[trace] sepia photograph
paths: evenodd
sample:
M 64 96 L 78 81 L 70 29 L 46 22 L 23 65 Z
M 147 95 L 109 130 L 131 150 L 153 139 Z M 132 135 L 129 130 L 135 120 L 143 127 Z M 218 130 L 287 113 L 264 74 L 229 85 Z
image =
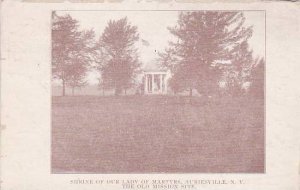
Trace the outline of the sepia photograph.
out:
M 52 66 L 51 89 L 51 172 L 57 174 L 81 173 L 100 174 L 186 173 L 265 173 L 265 64 L 266 56 L 265 11 L 243 10 L 146 10 L 122 10 L 55 10 L 51 16 L 51 60 Z

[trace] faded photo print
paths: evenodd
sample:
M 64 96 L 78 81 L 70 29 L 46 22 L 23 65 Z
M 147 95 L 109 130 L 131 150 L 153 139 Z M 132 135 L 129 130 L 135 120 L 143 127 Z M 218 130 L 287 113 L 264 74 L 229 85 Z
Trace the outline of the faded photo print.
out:
M 107 174 L 130 173 L 134 174 L 145 173 L 265 173 L 265 11 L 211 11 L 166 11 L 76 11 L 62 10 L 52 12 L 51 42 L 52 50 L 51 169 L 53 173 L 84 173 Z

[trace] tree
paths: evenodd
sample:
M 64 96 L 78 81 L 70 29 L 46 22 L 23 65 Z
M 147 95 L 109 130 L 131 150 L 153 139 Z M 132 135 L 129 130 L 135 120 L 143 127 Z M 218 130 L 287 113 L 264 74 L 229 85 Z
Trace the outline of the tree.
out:
M 70 86 L 72 90 L 72 93 L 73 97 L 75 93 L 75 88 L 80 88 L 86 85 L 87 83 L 87 82 L 85 78 L 85 74 L 82 73 L 84 72 L 79 72 L 77 73 L 76 73 L 69 77 L 67 81 L 67 86 Z
M 72 88 L 72 92 L 74 95 L 74 88 L 82 86 L 86 84 L 85 77 L 90 65 L 93 60 L 93 56 L 91 55 L 95 53 L 95 44 L 94 37 L 95 35 L 93 30 L 80 31 L 78 21 L 74 19 L 69 15 L 59 16 L 53 11 L 52 17 L 53 21 L 52 28 L 52 69 L 53 77 L 61 80 L 62 82 L 63 90 L 62 95 L 65 96 L 65 92 L 66 84 Z
M 253 66 L 251 72 L 251 84 L 249 92 L 253 97 L 263 99 L 264 97 L 264 89 L 265 85 L 264 80 L 265 64 L 265 60 L 262 58 L 261 59 L 257 59 L 256 63 Z
M 115 95 L 119 95 L 121 91 L 131 87 L 134 82 L 136 75 L 139 71 L 140 65 L 138 58 L 137 50 L 135 46 L 135 42 L 139 41 L 139 35 L 137 31 L 137 27 L 130 24 L 125 16 L 125 18 L 118 20 L 110 20 L 107 26 L 101 36 L 99 42 L 99 46 L 104 57 L 99 64 L 98 69 L 101 73 L 101 77 L 105 84 L 106 84 L 115 90 Z
M 181 90 L 190 89 L 190 95 L 192 95 L 192 90 L 195 89 L 203 95 L 208 95 L 214 93 L 218 87 L 218 85 L 222 72 L 223 65 L 221 64 L 222 60 L 228 60 L 231 58 L 232 50 L 242 42 L 247 40 L 252 34 L 252 27 L 243 27 L 245 19 L 242 12 L 200 11 L 195 11 L 191 12 L 181 12 L 178 18 L 177 25 L 173 27 L 168 28 L 171 33 L 177 38 L 177 42 L 170 42 L 169 46 L 165 52 L 160 54 L 163 66 L 169 68 L 173 75 L 175 83 L 181 83 L 176 86 L 186 86 Z M 180 77 L 176 77 L 176 75 L 180 75 Z

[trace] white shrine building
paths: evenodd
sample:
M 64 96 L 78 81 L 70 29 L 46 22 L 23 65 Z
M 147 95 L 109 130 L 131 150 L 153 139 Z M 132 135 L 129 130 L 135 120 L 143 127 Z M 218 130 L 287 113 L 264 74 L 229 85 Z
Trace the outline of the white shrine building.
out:
M 169 72 L 166 70 L 145 70 L 143 73 L 144 77 L 143 75 L 144 94 L 148 95 L 155 94 L 167 94 L 168 90 L 168 86 Z

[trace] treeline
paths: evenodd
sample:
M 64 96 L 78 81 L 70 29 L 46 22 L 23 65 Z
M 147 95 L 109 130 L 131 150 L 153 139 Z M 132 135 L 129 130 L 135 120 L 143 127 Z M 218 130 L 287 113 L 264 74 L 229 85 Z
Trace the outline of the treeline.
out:
M 52 68 L 53 78 L 61 80 L 63 89 L 62 95 L 65 96 L 66 86 L 71 87 L 74 95 L 74 89 L 83 86 L 87 84 L 86 77 L 88 70 L 97 70 L 101 76 L 99 80 L 99 85 L 103 89 L 114 89 L 116 95 L 120 94 L 122 90 L 130 88 L 135 83 L 136 75 L 138 72 L 140 67 L 140 63 L 138 59 L 137 49 L 135 48 L 135 44 L 139 39 L 139 35 L 137 31 L 137 27 L 130 24 L 126 18 L 115 21 L 113 20 L 109 21 L 100 38 L 96 40 L 94 30 L 80 30 L 78 21 L 74 19 L 69 15 L 60 16 L 53 12 L 52 19 Z
M 245 18 L 242 12 L 196 11 L 191 12 L 180 12 L 176 26 L 167 28 L 177 41 L 171 41 L 165 51 L 159 53 L 158 61 L 163 68 L 167 68 L 171 73 L 172 77 L 169 81 L 169 85 L 175 94 L 188 90 L 192 97 L 194 89 L 203 96 L 210 96 L 223 94 L 235 96 L 247 94 L 263 98 L 264 94 L 264 74 L 265 62 L 263 58 L 254 58 L 252 50 L 249 47 L 248 41 L 252 34 L 252 27 L 245 27 Z M 136 26 L 134 26 L 125 18 L 118 20 L 110 20 L 99 38 L 96 39 L 94 30 L 79 30 L 79 23 L 69 15 L 60 16 L 53 12 L 52 37 L 52 69 L 53 77 L 61 80 L 63 88 L 62 95 L 65 95 L 65 89 L 67 85 L 73 89 L 86 85 L 86 75 L 89 70 L 96 70 L 101 77 L 99 79 L 99 87 L 104 91 L 107 89 L 114 89 L 116 96 L 130 88 L 137 85 L 136 77 L 140 70 L 141 64 L 139 60 L 136 44 L 139 40 L 139 34 Z

